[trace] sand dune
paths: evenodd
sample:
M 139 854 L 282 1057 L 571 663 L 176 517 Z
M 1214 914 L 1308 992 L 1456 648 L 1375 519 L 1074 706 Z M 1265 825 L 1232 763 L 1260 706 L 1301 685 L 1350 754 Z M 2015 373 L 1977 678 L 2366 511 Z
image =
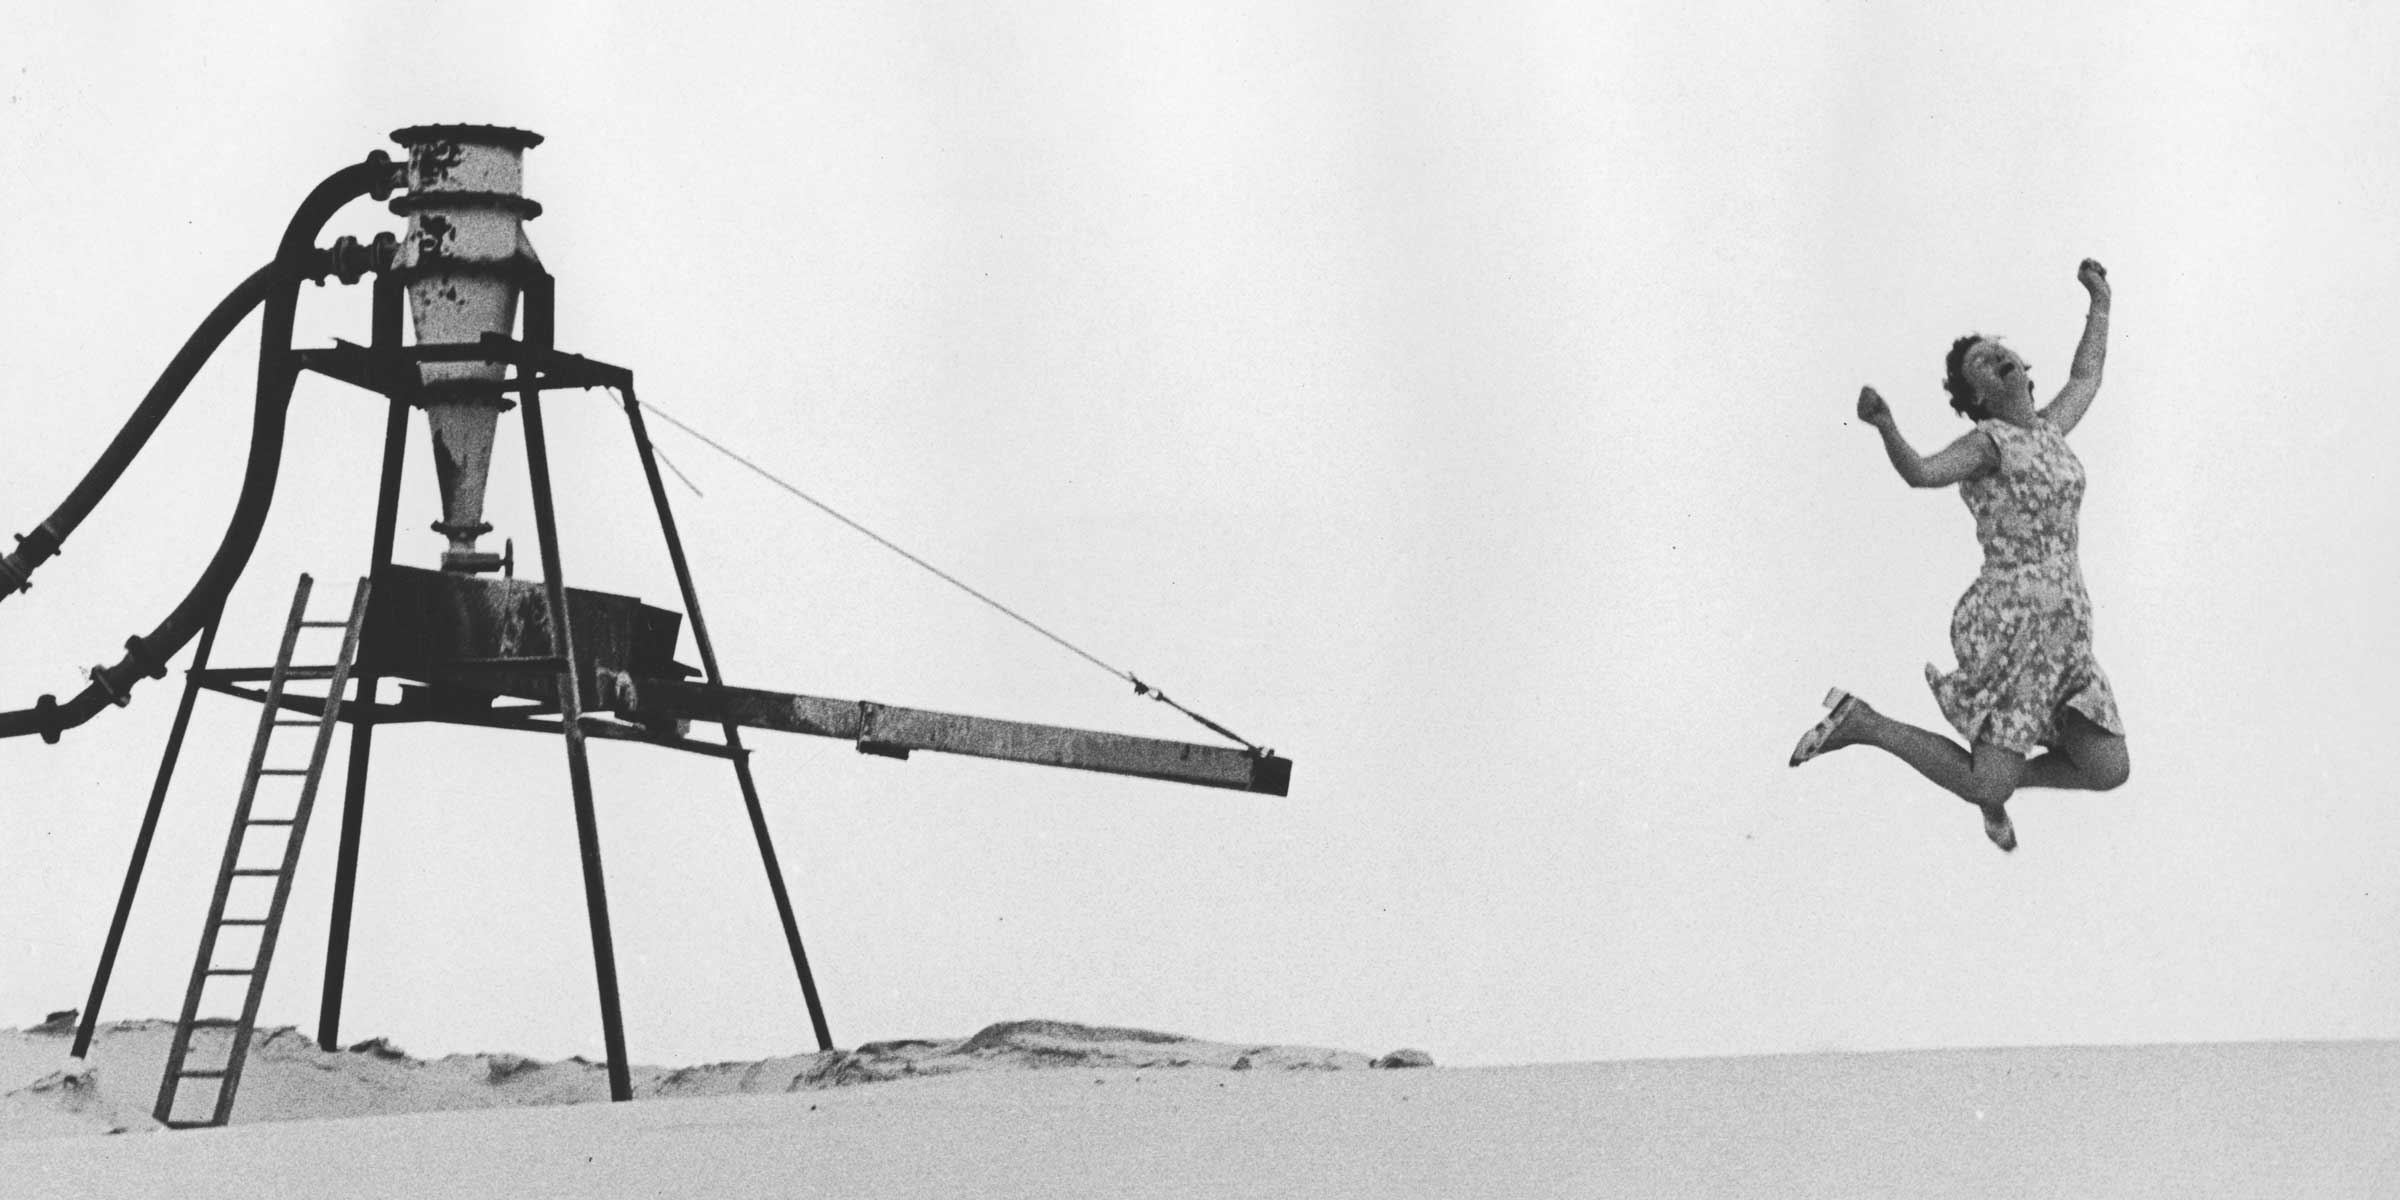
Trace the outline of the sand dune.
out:
M 80 1084 L 57 1077 L 60 1034 L 0 1034 L 0 1064 L 14 1081 L 1 1123 L 0 1194 L 36 1196 L 660 1196 L 1281 1196 L 2368 1197 L 2400 1195 L 2400 1044 L 2373 1042 L 1998 1049 L 1379 1071 L 1360 1053 L 1219 1043 L 1063 1022 L 1008 1022 L 967 1038 L 885 1042 L 837 1053 L 636 1073 L 643 1102 L 599 1105 L 598 1068 L 481 1054 L 422 1061 L 366 1050 L 323 1055 L 290 1033 L 264 1041 L 235 1128 L 142 1136 L 75 1137 L 141 1107 L 157 1076 L 141 1066 L 164 1023 L 114 1026 Z
M 1150 1031 L 1041 1020 L 996 1023 L 967 1038 L 888 1040 L 842 1050 L 671 1069 L 639 1065 L 628 1068 L 636 1098 L 693 1097 L 802 1091 L 974 1072 L 1068 1069 L 1354 1070 L 1431 1060 L 1411 1051 L 1376 1059 L 1340 1050 L 1212 1042 Z M 289 1026 L 256 1033 L 232 1118 L 235 1124 L 607 1101 L 606 1067 L 580 1057 L 549 1063 L 506 1053 L 458 1054 L 422 1061 L 377 1038 L 329 1053 Z M 150 1116 L 174 1027 L 165 1019 L 118 1022 L 101 1025 L 86 1061 L 71 1059 L 73 1022 L 60 1018 L 28 1030 L 0 1032 L 0 1141 L 65 1134 L 149 1131 L 159 1127 Z M 226 1058 L 231 1031 L 217 1024 L 197 1029 L 188 1061 L 217 1064 Z

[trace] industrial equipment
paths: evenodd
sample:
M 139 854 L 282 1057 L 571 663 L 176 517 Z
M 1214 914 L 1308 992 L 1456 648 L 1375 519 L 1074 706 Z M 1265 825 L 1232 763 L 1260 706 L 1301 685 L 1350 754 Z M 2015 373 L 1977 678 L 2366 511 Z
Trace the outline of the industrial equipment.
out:
M 378 151 L 322 181 L 293 214 L 273 260 L 238 285 L 202 323 L 69 498 L 0 560 L 0 600 L 24 588 L 115 483 L 205 361 L 252 310 L 263 310 L 252 443 L 241 493 L 219 549 L 187 594 L 151 632 L 126 639 L 123 658 L 94 668 L 82 693 L 0 713 L 0 738 L 33 734 L 50 742 L 129 697 L 141 678 L 161 678 L 186 644 L 199 640 L 73 1049 L 87 1052 L 197 692 L 207 690 L 259 702 L 262 715 L 155 1114 L 174 1127 L 226 1122 L 334 728 L 350 727 L 318 1042 L 336 1047 L 373 731 L 400 722 L 440 722 L 554 734 L 564 743 L 578 836 L 612 1098 L 631 1097 L 586 739 L 608 737 L 721 758 L 732 763 L 819 1048 L 833 1047 L 739 730 L 756 727 L 851 740 L 861 752 L 898 758 L 927 750 L 1285 796 L 1291 763 L 1259 747 L 1202 745 L 727 686 L 711 641 L 629 370 L 554 347 L 554 284 L 524 229 L 543 210 L 523 193 L 523 160 L 540 135 L 493 125 L 425 125 L 396 131 L 404 162 Z M 286 409 L 305 369 L 385 396 L 385 437 L 369 566 L 343 619 L 311 620 L 303 577 L 275 665 L 213 668 L 208 661 L 227 596 L 255 548 L 278 478 Z M 545 391 L 606 387 L 618 392 L 679 587 L 684 613 L 564 585 L 542 415 Z M 499 419 L 513 410 L 523 425 L 541 580 L 515 577 L 513 555 L 488 549 L 483 497 Z M 446 544 L 435 570 L 394 561 L 394 533 L 412 408 L 426 414 Z M 304 280 L 354 283 L 374 275 L 370 341 L 303 350 L 291 346 L 297 289 Z M 230 976 L 247 986 L 225 1060 L 194 1064 L 190 1052 L 207 982 Z M 359 196 L 388 199 L 406 230 L 315 245 L 323 225 Z M 259 933 L 252 962 L 214 962 L 219 932 L 246 925 Z M 301 666 L 302 640 L 315 628 L 342 631 L 332 666 Z M 310 740 L 303 759 L 277 758 L 277 730 L 290 727 Z M 205 1116 L 177 1107 L 183 1087 L 211 1084 Z M 700 667 L 674 660 L 687 618 Z M 694 736 L 696 721 L 720 736 Z

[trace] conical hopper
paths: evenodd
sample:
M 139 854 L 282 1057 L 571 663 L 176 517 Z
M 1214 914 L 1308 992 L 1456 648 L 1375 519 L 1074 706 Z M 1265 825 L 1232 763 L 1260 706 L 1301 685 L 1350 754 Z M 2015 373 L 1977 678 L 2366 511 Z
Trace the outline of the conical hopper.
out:
M 522 153 L 543 140 L 535 133 L 495 126 L 443 125 L 413 127 L 394 132 L 393 139 L 408 148 L 408 195 L 394 199 L 389 206 L 409 222 L 393 267 L 407 290 L 417 346 L 476 344 L 486 333 L 512 334 L 523 279 L 542 270 L 522 224 L 540 213 L 540 206 L 522 195 Z M 450 540 L 441 558 L 444 570 L 471 572 L 497 569 L 501 556 L 476 550 L 476 541 L 492 528 L 483 519 L 483 503 L 498 415 L 512 405 L 501 389 L 508 367 L 494 360 L 422 362 L 419 406 L 427 411 L 443 517 L 432 527 Z

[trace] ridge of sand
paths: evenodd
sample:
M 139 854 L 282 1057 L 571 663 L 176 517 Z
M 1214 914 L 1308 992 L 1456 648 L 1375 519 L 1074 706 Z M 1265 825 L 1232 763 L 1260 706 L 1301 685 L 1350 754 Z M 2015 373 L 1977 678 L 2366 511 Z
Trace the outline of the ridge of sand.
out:
M 677 1068 L 629 1067 L 635 1098 L 781 1093 L 985 1071 L 1068 1069 L 1352 1070 L 1431 1063 L 1419 1052 L 1403 1051 L 1377 1059 L 1353 1052 L 1309 1047 L 1214 1042 L 1147 1030 L 1050 1020 L 999 1022 L 965 1038 L 888 1040 L 837 1050 Z M 588 1103 L 608 1100 L 606 1066 L 581 1057 L 549 1062 L 509 1053 L 454 1054 L 428 1060 L 412 1057 L 380 1037 L 329 1053 L 289 1026 L 255 1032 L 231 1119 L 234 1124 L 505 1107 Z M 150 1117 L 173 1032 L 173 1021 L 153 1019 L 110 1022 L 99 1026 L 87 1061 L 71 1058 L 73 1021 L 55 1019 L 30 1029 L 0 1031 L 0 1140 L 159 1129 Z M 221 1022 L 196 1029 L 188 1062 L 214 1065 L 227 1057 L 232 1030 Z

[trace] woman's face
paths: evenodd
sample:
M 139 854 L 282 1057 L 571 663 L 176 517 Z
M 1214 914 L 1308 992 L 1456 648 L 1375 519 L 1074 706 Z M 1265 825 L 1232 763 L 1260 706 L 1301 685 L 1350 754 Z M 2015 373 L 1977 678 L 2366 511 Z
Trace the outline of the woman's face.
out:
M 2015 351 L 1995 340 L 1985 339 L 1970 348 L 1964 360 L 1964 372 L 1976 391 L 1978 400 L 1986 410 L 1996 416 L 2027 419 L 2036 411 L 2028 366 Z

